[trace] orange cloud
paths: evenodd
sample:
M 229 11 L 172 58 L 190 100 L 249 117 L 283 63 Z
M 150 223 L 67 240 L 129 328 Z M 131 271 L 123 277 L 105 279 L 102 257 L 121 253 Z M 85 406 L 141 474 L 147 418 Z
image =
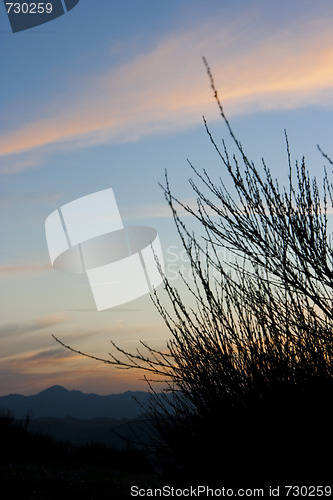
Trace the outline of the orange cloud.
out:
M 43 349 L 37 349 L 20 354 L 13 355 L 1 360 L 0 373 L 0 396 L 13 392 L 23 394 L 29 394 L 38 392 L 52 385 L 61 385 L 69 389 L 77 389 L 87 392 L 95 392 L 99 394 L 108 394 L 129 390 L 148 390 L 148 383 L 143 379 L 144 373 L 140 370 L 120 370 L 113 366 L 72 353 L 64 348 L 55 347 Z M 160 381 L 156 389 L 163 389 Z
M 14 275 L 25 273 L 30 273 L 43 272 L 52 268 L 51 264 L 38 264 L 28 263 L 30 264 L 14 265 L 0 266 L 0 276 L 6 277 L 10 277 Z
M 291 24 L 280 31 L 260 29 L 260 17 L 255 19 L 256 37 L 251 32 L 252 26 L 246 23 L 244 18 L 232 22 L 219 19 L 200 27 L 194 28 L 165 38 L 149 53 L 140 55 L 134 60 L 91 80 L 91 89 L 53 103 L 46 118 L 25 124 L 16 130 L 4 133 L 0 141 L 0 153 L 3 163 L 2 172 L 15 172 L 31 167 L 30 155 L 58 148 L 87 146 L 112 141 L 132 141 L 149 134 L 175 131 L 201 122 L 201 114 L 206 114 L 211 119 L 218 118 L 201 58 L 205 54 L 211 65 L 227 114 L 246 113 L 255 110 L 268 110 L 313 105 L 333 106 L 333 37 L 330 20 L 321 19 L 312 21 L 297 19 L 297 24 Z M 8 159 L 23 154 L 18 163 L 14 161 L 12 167 Z
M 61 314 L 54 314 L 52 315 L 44 316 L 37 319 L 33 321 L 22 323 L 16 323 L 4 324 L 0 325 L 0 335 L 1 339 L 8 337 L 13 337 L 15 336 L 32 332 L 66 323 L 70 320 L 67 315 Z
M 6 395 L 10 393 L 17 393 L 25 395 L 35 394 L 53 385 L 61 385 L 69 390 L 74 389 L 89 393 L 94 392 L 98 394 L 105 395 L 122 392 L 128 390 L 139 390 L 148 391 L 148 386 L 147 382 L 143 380 L 143 374 L 137 370 L 130 371 L 118 370 L 110 365 L 100 364 L 87 359 L 79 359 L 75 360 L 73 356 L 65 356 L 56 360 L 56 356 L 51 364 L 49 357 L 43 364 L 43 360 L 35 360 L 34 364 L 32 360 L 21 358 L 8 362 L 1 362 L 0 373 L 0 395 Z M 156 387 L 159 391 L 163 388 L 160 382 Z

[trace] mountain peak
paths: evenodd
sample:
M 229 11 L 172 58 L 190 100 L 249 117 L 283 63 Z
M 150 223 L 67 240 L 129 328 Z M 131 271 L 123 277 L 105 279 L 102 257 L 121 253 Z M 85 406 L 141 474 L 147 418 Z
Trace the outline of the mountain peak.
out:
M 65 388 L 59 385 L 54 385 L 40 392 L 43 393 L 62 393 L 69 392 L 68 389 Z

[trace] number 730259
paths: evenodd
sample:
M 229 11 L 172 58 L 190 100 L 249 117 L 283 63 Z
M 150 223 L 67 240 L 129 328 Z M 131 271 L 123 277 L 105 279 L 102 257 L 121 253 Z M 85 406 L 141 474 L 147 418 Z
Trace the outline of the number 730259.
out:
M 332 490 L 330 486 L 300 486 L 294 485 L 296 486 L 285 486 L 285 491 L 286 497 L 318 497 L 327 496 L 331 497 Z
M 53 7 L 51 2 L 46 3 L 42 2 L 38 3 L 25 3 L 27 2 L 21 3 L 15 2 L 11 3 L 6 3 L 7 13 L 24 14 L 41 14 L 45 13 L 50 14 Z

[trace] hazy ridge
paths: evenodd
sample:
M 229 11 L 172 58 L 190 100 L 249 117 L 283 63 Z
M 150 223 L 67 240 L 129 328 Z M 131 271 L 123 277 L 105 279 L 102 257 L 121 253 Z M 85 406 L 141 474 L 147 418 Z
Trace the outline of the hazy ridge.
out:
M 35 395 L 27 396 L 12 394 L 0 397 L 0 413 L 5 414 L 8 410 L 12 412 L 17 420 L 25 420 L 29 415 L 29 429 L 75 445 L 80 445 L 96 443 L 101 443 L 113 448 L 122 448 L 129 444 L 135 447 L 138 443 L 138 439 L 144 441 L 146 433 L 140 415 L 144 412 L 142 407 L 148 400 L 149 396 L 148 392 L 132 391 L 127 391 L 123 393 L 104 396 L 92 393 L 88 394 L 77 390 L 68 390 L 60 386 L 53 386 Z
M 44 417 L 53 417 L 60 418 L 71 417 L 83 420 L 103 417 L 118 420 L 123 418 L 130 419 L 137 418 L 142 411 L 141 404 L 145 404 L 148 400 L 149 396 L 148 392 L 140 391 L 128 391 L 118 394 L 112 394 L 104 396 L 92 393 L 88 394 L 77 390 L 69 390 L 57 385 L 46 389 L 35 395 L 25 396 L 17 394 L 11 394 L 0 397 L 0 410 L 11 410 L 18 419 L 26 418 L 27 414 L 33 419 Z

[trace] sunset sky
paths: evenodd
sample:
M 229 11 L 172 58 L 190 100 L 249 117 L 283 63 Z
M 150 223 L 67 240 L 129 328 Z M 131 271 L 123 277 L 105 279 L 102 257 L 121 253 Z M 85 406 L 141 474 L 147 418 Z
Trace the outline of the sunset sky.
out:
M 82 196 L 107 188 L 113 189 L 124 224 L 146 225 L 157 229 L 162 246 L 167 274 L 176 285 L 175 272 L 178 266 L 187 266 L 160 186 L 167 168 L 171 186 L 178 197 L 191 203 L 193 196 L 187 181 L 192 175 L 187 158 L 199 169 L 205 168 L 217 178 L 224 172 L 204 130 L 202 115 L 206 117 L 217 140 L 229 137 L 219 115 L 201 56 L 208 58 L 225 111 L 250 158 L 259 163 L 263 156 L 275 176 L 284 181 L 288 172 L 284 128 L 288 133 L 293 163 L 305 156 L 309 170 L 321 177 L 325 162 L 317 149 L 317 144 L 333 157 L 333 5 L 331 0 L 290 0 L 286 2 L 260 0 L 80 0 L 79 4 L 67 14 L 39 27 L 17 33 L 11 32 L 4 5 L 0 3 L 0 132 L 0 269 L 1 291 L 0 346 L 0 395 L 11 393 L 33 394 L 53 384 L 100 394 L 147 388 L 141 374 L 116 369 L 70 353 L 55 342 L 52 333 L 74 347 L 97 356 L 108 357 L 112 340 L 122 348 L 135 352 L 141 339 L 161 349 L 170 336 L 148 295 L 117 308 L 96 312 L 86 276 L 56 272 L 50 265 L 44 226 L 46 217 L 60 206 Z

